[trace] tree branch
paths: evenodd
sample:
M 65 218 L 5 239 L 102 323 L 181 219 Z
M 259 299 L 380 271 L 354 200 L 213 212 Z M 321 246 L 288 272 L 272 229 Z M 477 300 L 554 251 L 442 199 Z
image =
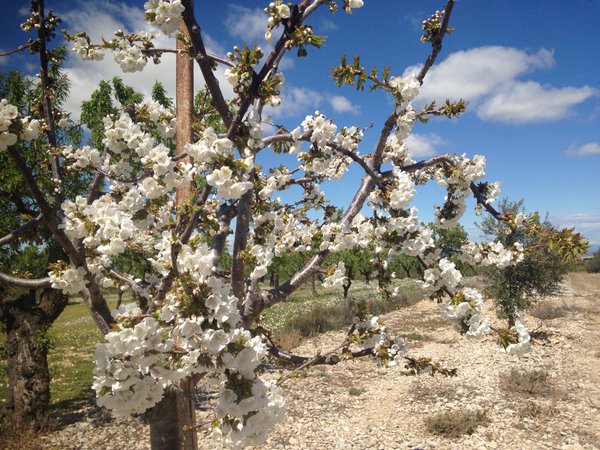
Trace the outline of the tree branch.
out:
M 342 147 L 335 147 L 336 150 L 349 157 L 360 165 L 365 171 L 373 180 L 382 191 L 386 191 L 386 186 L 382 179 L 381 175 L 377 173 L 368 165 L 366 161 L 354 152 Z
M 185 8 L 182 18 L 188 31 L 195 55 L 194 57 L 200 68 L 204 79 L 211 94 L 212 103 L 216 109 L 224 123 L 229 127 L 232 122 L 232 114 L 220 88 L 219 83 L 213 71 L 211 60 L 206 51 L 201 33 L 201 29 L 194 16 L 192 6 L 193 0 L 183 0 L 183 4 Z
M 29 48 L 32 44 L 31 42 L 29 43 L 23 44 L 12 50 L 3 52 L 0 52 L 0 57 L 9 56 L 9 55 L 14 54 Z
M 425 63 L 416 78 L 420 81 L 421 85 L 425 77 L 435 61 L 442 48 L 443 39 L 447 33 L 450 18 L 454 6 L 455 0 L 448 0 L 448 1 L 444 9 L 444 16 L 440 30 L 436 35 L 431 44 L 432 46 L 432 50 Z
M 16 240 L 21 236 L 27 233 L 31 230 L 35 228 L 40 224 L 42 218 L 41 214 L 35 218 L 22 225 L 18 228 L 4 236 L 0 240 L 0 246 L 5 245 L 12 242 Z
M 51 287 L 51 281 L 50 277 L 39 279 L 27 279 L 13 276 L 0 272 L 0 281 L 17 286 L 36 289 L 41 288 L 46 288 Z
M 40 81 L 42 92 L 42 107 L 44 116 L 46 133 L 52 152 L 56 151 L 57 145 L 56 133 L 52 108 L 50 89 L 50 78 L 48 72 L 48 57 L 46 44 L 47 38 L 47 31 L 45 21 L 44 0 L 37 0 L 33 5 L 37 5 L 38 21 L 38 32 L 40 64 Z M 59 156 L 55 154 L 50 156 L 51 169 L 55 183 L 58 183 L 58 203 L 62 203 L 63 195 L 62 176 L 60 166 Z
M 289 279 L 280 286 L 269 291 L 255 294 L 244 306 L 243 313 L 244 321 L 248 324 L 257 317 L 264 308 L 271 306 L 286 298 L 297 289 L 314 273 L 318 270 L 329 253 L 329 250 L 324 250 L 315 255 Z M 369 175 L 364 176 L 360 186 L 348 208 L 342 218 L 341 223 L 345 225 L 350 223 L 360 211 L 375 185 L 375 180 Z M 382 161 L 382 156 L 388 138 L 396 123 L 398 115 L 394 111 L 387 119 L 381 131 L 379 139 L 371 160 L 370 168 L 375 172 L 379 171 Z M 446 6 L 443 29 L 436 44 L 427 59 L 424 67 L 420 72 L 423 79 L 435 61 L 441 49 L 442 42 L 447 30 L 447 25 L 451 15 L 454 0 L 449 0 Z M 305 14 L 311 12 L 324 2 L 318 1 L 307 7 L 308 1 L 301 2 L 306 8 Z
M 82 292 L 83 298 L 97 326 L 103 334 L 107 334 L 114 321 L 104 297 L 102 294 L 93 274 L 89 270 L 84 255 L 80 254 L 73 243 L 69 239 L 61 228 L 53 207 L 49 203 L 37 184 L 33 175 L 19 151 L 13 146 L 7 148 L 7 151 L 15 162 L 16 167 L 20 171 L 36 202 L 43 216 L 46 225 L 52 233 L 56 242 L 68 257 L 72 265 L 76 267 L 82 267 L 85 271 L 86 288 Z

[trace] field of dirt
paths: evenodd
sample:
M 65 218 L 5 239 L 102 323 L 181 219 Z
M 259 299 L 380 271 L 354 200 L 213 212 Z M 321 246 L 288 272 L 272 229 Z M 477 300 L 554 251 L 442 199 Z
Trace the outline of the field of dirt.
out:
M 501 353 L 493 335 L 477 341 L 462 337 L 441 318 L 434 303 L 425 301 L 385 316 L 383 320 L 390 331 L 405 336 L 411 344 L 410 356 L 428 357 L 445 367 L 459 369 L 456 377 L 448 378 L 438 375 L 407 376 L 403 367 L 387 368 L 377 367 L 372 360 L 362 358 L 332 366 L 316 366 L 284 384 L 288 411 L 286 419 L 272 431 L 262 449 L 448 449 L 600 449 L 600 275 L 574 273 L 568 275 L 561 296 L 543 299 L 532 312 L 545 320 L 528 315 L 526 322 L 530 330 L 535 330 L 534 351 L 521 358 Z M 83 415 L 81 420 L 43 438 L 43 449 L 149 449 L 147 426 L 137 419 L 118 420 L 100 419 L 97 414 Z M 331 332 L 303 342 L 294 352 L 306 355 L 328 350 L 343 338 L 343 332 Z M 222 446 L 209 435 L 210 412 L 199 410 L 198 420 L 202 427 L 199 435 L 202 449 L 216 449 Z M 465 421 L 465 413 L 478 418 L 468 434 L 451 436 Z M 436 434 L 431 427 L 436 424 L 446 426 L 446 434 Z

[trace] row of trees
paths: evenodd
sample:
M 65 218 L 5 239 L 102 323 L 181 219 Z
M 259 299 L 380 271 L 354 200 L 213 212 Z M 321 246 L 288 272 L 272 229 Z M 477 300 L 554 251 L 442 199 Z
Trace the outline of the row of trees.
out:
M 406 77 L 392 76 L 389 69 L 366 71 L 357 56 L 350 64 L 344 56 L 332 72 L 336 84 L 380 90 L 395 101 L 372 149 L 360 144 L 368 126 L 339 126 L 319 112 L 308 116 L 297 128 L 282 127 L 268 136 L 263 106 L 280 104 L 284 79 L 278 67 L 282 57 L 293 48 L 301 58 L 325 42 L 306 21 L 320 7 L 350 12 L 363 6 L 362 0 L 304 0 L 295 5 L 276 0 L 264 9 L 269 19 L 265 35 L 282 31 L 268 56 L 257 46 L 239 46 L 224 57 L 207 53 L 191 0 L 151 0 L 145 4 L 146 19 L 164 33 L 177 38 L 177 111 L 158 85 L 148 102 L 117 80 L 103 84 L 85 105 L 82 119 L 91 132 L 90 146 L 81 146 L 79 129 L 60 108 L 68 87 L 59 69 L 65 53 L 61 47 L 49 48 L 61 19 L 45 9 L 44 0 L 34 0 L 23 29 L 36 35 L 22 48 L 40 56 L 39 82 L 18 93 L 8 84 L 0 108 L 0 156 L 8 170 L 0 177 L 2 194 L 11 217 L 2 223 L 0 246 L 9 249 L 0 275 L 3 322 L 9 336 L 17 323 L 33 331 L 10 355 L 16 366 L 9 416 L 15 423 L 40 420 L 30 412 L 47 403 L 47 395 L 28 397 L 22 380 L 48 382 L 41 375 L 44 352 L 32 367 L 18 356 L 38 348 L 38 339 L 64 306 L 66 295 L 80 294 L 106 341 L 97 348 L 94 384 L 99 404 L 123 414 L 148 413 L 153 448 L 196 448 L 193 387 L 204 375 L 220 380 L 220 397 L 214 427 L 231 446 L 258 441 L 283 416 L 283 399 L 276 383 L 262 379 L 263 361 L 270 355 L 296 365 L 336 363 L 348 356 L 371 356 L 384 365 L 404 364 L 418 372 L 420 360 L 406 356 L 405 342 L 389 333 L 375 318 L 359 315 L 344 341 L 329 353 L 312 357 L 290 354 L 274 347 L 253 324 L 262 312 L 323 273 L 325 286 L 346 286 L 361 268 L 370 274 L 364 257 L 371 255 L 381 296 L 397 296 L 395 261 L 409 273 L 417 263 L 423 294 L 443 302 L 442 312 L 465 335 L 478 337 L 492 330 L 481 314 L 484 300 L 476 290 L 462 287 L 452 252 L 466 265 L 507 267 L 523 259 L 520 244 L 462 244 L 458 250 L 442 229 L 452 229 L 464 212 L 466 196 L 473 195 L 479 206 L 513 230 L 521 227 L 541 245 L 553 244 L 561 254 L 582 249 L 582 237 L 567 229 L 559 232 L 497 210 L 491 205 L 496 187 L 483 181 L 485 159 L 446 154 L 415 163 L 405 142 L 415 121 L 435 116 L 457 117 L 466 107 L 462 101 L 431 104 L 416 112 L 410 104 L 441 49 L 455 1 L 424 21 L 422 41 L 432 45 L 420 72 Z M 125 71 L 141 71 L 150 58 L 159 63 L 162 54 L 176 49 L 155 48 L 150 34 L 116 32 L 113 39 L 94 44 L 84 31 L 66 37 L 84 60 L 99 60 L 109 51 Z M 337 220 L 319 185 L 339 180 L 352 163 L 365 173 L 351 201 Z M 421 224 L 416 208 L 408 208 L 418 185 L 435 179 L 448 190 L 444 205 L 437 209 L 435 229 Z M 144 301 L 111 314 L 105 297 L 106 287 L 125 285 Z M 529 347 L 529 337 L 520 322 L 512 328 L 498 331 L 505 352 L 520 354 Z M 265 169 L 255 162 L 266 151 L 274 159 L 283 153 L 296 159 L 294 164 Z M 221 64 L 236 96 L 226 99 L 213 70 Z M 199 66 L 206 88 L 194 97 L 192 63 Z M 282 255 L 294 253 L 307 256 L 276 270 Z M 300 193 L 287 204 L 272 196 L 274 191 L 287 191 Z M 267 289 L 260 281 L 271 271 L 283 277 Z M 230 235 L 234 236 L 231 254 L 225 246 Z M 33 271 L 24 269 L 29 253 Z

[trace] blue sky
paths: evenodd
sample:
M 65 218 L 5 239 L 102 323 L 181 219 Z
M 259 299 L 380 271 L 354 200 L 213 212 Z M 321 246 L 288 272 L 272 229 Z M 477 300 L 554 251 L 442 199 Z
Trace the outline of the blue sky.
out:
M 502 194 L 514 200 L 524 198 L 527 210 L 548 214 L 555 225 L 574 227 L 595 244 L 600 244 L 600 45 L 597 36 L 600 19 L 600 0 L 555 0 L 537 1 L 499 0 L 457 0 L 452 19 L 454 33 L 446 38 L 438 63 L 426 79 L 417 106 L 431 100 L 463 98 L 469 102 L 468 111 L 458 120 L 432 120 L 429 124 L 416 126 L 408 147 L 423 158 L 446 152 L 486 155 L 488 163 L 488 180 L 502 182 Z M 350 15 L 320 11 L 308 20 L 317 34 L 328 35 L 323 50 L 310 49 L 307 59 L 286 58 L 283 66 L 287 81 L 282 106 L 272 112 L 274 122 L 292 127 L 317 109 L 336 119 L 337 126 L 374 124 L 362 143 L 365 154 L 375 142 L 379 128 L 391 110 L 391 100 L 383 95 L 335 87 L 328 70 L 338 63 L 341 54 L 360 54 L 366 68 L 391 66 L 393 74 L 401 75 L 423 62 L 430 49 L 419 41 L 421 21 L 444 4 L 438 0 L 365 0 L 365 6 Z M 266 17 L 261 11 L 268 1 L 196 1 L 197 16 L 211 51 L 223 54 L 238 43 L 262 43 Z M 94 37 L 110 37 L 116 28 L 135 32 L 148 27 L 143 20 L 143 1 L 47 1 L 47 6 L 62 16 L 69 31 L 86 30 Z M 118 74 L 118 67 L 107 54 L 103 63 L 81 62 L 74 55 L 65 65 L 72 82 L 72 97 L 67 106 L 76 118 L 80 103 L 98 81 Z M 6 2 L 0 22 L 0 50 L 10 50 L 28 39 L 19 29 L 24 2 Z M 143 73 L 122 75 L 125 81 L 146 93 L 157 78 L 174 91 L 173 67 L 168 58 L 162 66 L 149 65 Z M 336 205 L 343 206 L 349 201 L 362 173 L 354 169 L 341 186 L 324 187 Z M 441 204 L 444 194 L 433 185 L 419 192 L 415 201 L 425 222 L 433 218 L 431 204 Z M 25 53 L 0 59 L 0 70 L 20 69 L 34 74 L 36 61 Z M 461 222 L 476 235 L 472 207 Z M 162 37 L 161 45 L 173 47 L 174 42 Z M 221 82 L 226 91 L 231 92 L 225 81 Z M 202 86 L 199 74 L 195 84 Z

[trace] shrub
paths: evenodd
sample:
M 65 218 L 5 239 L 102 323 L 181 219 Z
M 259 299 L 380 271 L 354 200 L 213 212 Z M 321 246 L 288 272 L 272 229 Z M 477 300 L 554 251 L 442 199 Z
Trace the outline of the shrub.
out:
M 534 396 L 549 395 L 554 391 L 549 372 L 544 369 L 519 369 L 513 368 L 508 372 L 500 375 L 500 383 L 503 389 L 509 392 Z
M 599 273 L 600 271 L 600 250 L 595 252 L 592 258 L 587 261 L 586 262 L 585 266 L 588 273 Z
M 425 419 L 425 424 L 427 429 L 430 433 L 450 438 L 458 438 L 464 435 L 470 435 L 474 433 L 479 426 L 487 426 L 490 422 L 486 411 L 455 410 L 436 414 Z
M 556 305 L 549 302 L 536 302 L 534 306 L 530 310 L 530 314 L 534 317 L 543 320 L 549 320 L 564 317 L 568 314 L 569 308 L 565 305 Z

